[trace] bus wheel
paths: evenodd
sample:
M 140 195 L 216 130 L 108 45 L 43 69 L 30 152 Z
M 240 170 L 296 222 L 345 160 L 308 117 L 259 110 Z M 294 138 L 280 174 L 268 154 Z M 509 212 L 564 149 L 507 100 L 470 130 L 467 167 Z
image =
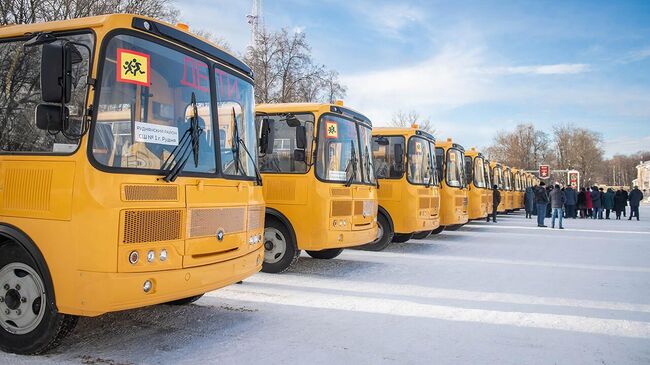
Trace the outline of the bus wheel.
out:
M 413 236 L 413 234 L 401 234 L 395 233 L 393 237 L 392 242 L 398 243 L 402 243 L 406 242 L 412 238 Z
M 374 251 L 381 251 L 388 247 L 392 241 L 394 234 L 391 229 L 387 218 L 382 214 L 378 214 L 377 219 L 378 227 L 378 231 L 377 238 L 372 242 L 365 245 L 358 247 L 365 250 Z
M 41 354 L 59 345 L 60 341 L 72 331 L 77 323 L 78 317 L 59 313 L 50 298 L 53 294 L 53 288 L 48 287 L 43 279 L 38 266 L 27 252 L 20 246 L 11 241 L 0 242 L 0 349 L 6 352 L 28 355 Z
M 439 226 L 439 227 L 431 231 L 432 236 L 433 235 L 436 234 L 440 234 L 445 228 L 445 226 Z
M 205 294 L 201 294 L 199 295 L 193 296 L 176 300 L 165 303 L 165 304 L 170 305 L 174 305 L 178 306 L 187 305 L 195 302 L 201 298 Z
M 449 231 L 456 231 L 460 229 L 463 225 L 464 224 L 458 224 L 454 225 L 446 226 L 445 229 Z
M 309 254 L 312 258 L 319 259 L 332 259 L 338 256 L 342 253 L 343 249 L 337 248 L 333 249 L 327 249 L 318 251 L 314 251 L 306 250 L 307 254 Z
M 280 273 L 286 271 L 297 259 L 300 253 L 295 242 L 294 243 L 286 226 L 276 219 L 270 218 L 267 222 L 264 233 L 264 243 L 265 251 L 264 260 L 262 268 L 262 272 L 273 273 Z
M 418 232 L 413 234 L 412 238 L 415 239 L 424 239 L 428 237 L 431 233 L 431 231 L 424 231 L 422 232 Z

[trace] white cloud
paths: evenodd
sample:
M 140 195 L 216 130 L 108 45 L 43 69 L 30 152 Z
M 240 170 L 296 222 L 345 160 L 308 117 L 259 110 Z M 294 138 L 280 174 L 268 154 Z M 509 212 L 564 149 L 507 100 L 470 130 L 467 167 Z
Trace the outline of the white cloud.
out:
M 650 149 L 650 136 L 639 136 L 637 137 L 622 137 L 610 139 L 605 138 L 604 148 L 606 157 L 610 157 L 617 154 L 630 154 L 645 150 L 646 151 Z
M 559 64 L 541 65 L 521 66 L 499 67 L 485 68 L 477 71 L 489 74 L 500 75 L 526 74 L 549 75 L 577 74 L 580 73 L 589 72 L 591 69 L 590 65 L 581 63 L 574 64 Z
M 619 63 L 631 63 L 640 61 L 650 57 L 650 47 L 646 47 L 646 48 L 633 51 L 629 52 L 625 55 L 619 59 Z

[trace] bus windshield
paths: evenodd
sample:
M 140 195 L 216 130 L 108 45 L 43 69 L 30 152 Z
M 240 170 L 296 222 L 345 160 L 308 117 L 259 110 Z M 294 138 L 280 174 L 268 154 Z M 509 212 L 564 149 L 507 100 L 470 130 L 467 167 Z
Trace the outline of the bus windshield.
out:
M 501 166 L 495 166 L 493 172 L 494 170 L 494 175 L 493 177 L 494 181 L 494 185 L 497 185 L 498 190 L 503 190 L 504 186 L 503 175 L 503 171 Z
M 462 188 L 466 186 L 465 178 L 464 163 L 464 154 L 460 150 L 453 148 L 447 150 L 446 177 L 446 181 L 448 186 Z
M 404 173 L 404 163 L 405 139 L 401 136 L 375 136 L 373 139 L 372 151 L 375 168 L 376 177 L 382 179 L 401 179 Z
M 351 120 L 332 114 L 325 114 L 319 119 L 318 146 L 316 157 L 316 173 L 319 178 L 326 181 L 337 182 L 369 183 L 374 184 L 376 180 L 373 171 L 371 151 L 372 145 L 372 140 L 369 128 L 362 126 Z
M 487 160 L 484 160 L 484 164 L 483 162 L 484 168 L 484 176 L 487 189 L 488 188 L 492 188 L 494 184 L 492 180 L 490 164 L 489 163 Z
M 169 167 L 165 161 L 177 161 L 183 153 L 183 137 L 191 135 L 192 140 L 198 139 L 197 145 L 191 144 L 194 157 L 189 159 L 182 171 L 209 174 L 221 173 L 228 176 L 249 178 L 255 176 L 257 142 L 255 133 L 253 87 L 251 83 L 243 78 L 215 67 L 213 71 L 216 85 L 211 89 L 209 61 L 165 46 L 162 42 L 154 42 L 130 35 L 121 34 L 111 38 L 104 51 L 105 57 L 103 61 L 93 138 L 93 157 L 100 164 L 109 168 L 147 170 L 159 172 Z M 220 167 L 216 161 L 216 148 L 220 155 Z
M 411 184 L 426 185 L 436 185 L 435 174 L 434 160 L 431 143 L 423 138 L 419 137 L 410 137 L 408 145 L 408 168 L 407 179 Z
M 487 188 L 485 177 L 484 163 L 484 159 L 480 157 L 474 157 L 473 170 L 474 170 L 473 177 L 473 182 L 476 187 L 481 188 Z
M 510 170 L 508 169 L 506 169 L 504 173 L 504 189 L 509 191 L 512 190 L 512 181 L 511 179 L 512 175 Z

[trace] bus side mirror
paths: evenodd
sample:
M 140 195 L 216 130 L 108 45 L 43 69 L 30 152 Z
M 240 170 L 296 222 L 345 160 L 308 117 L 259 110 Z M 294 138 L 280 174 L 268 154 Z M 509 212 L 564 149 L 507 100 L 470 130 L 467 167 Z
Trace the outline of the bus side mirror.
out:
M 295 134 L 296 132 L 296 148 L 301 149 L 305 149 L 306 147 L 306 127 L 301 125 L 299 125 L 295 127 L 296 129 Z
M 394 145 L 394 150 L 395 160 L 397 163 L 395 166 L 395 170 L 399 171 L 399 172 L 403 171 L 404 159 L 403 153 L 404 155 L 404 153 L 402 144 L 398 143 Z
M 275 121 L 270 118 L 263 118 L 261 125 L 260 149 L 260 153 L 265 154 L 273 154 L 275 127 L 274 129 L 274 125 Z
M 296 132 L 296 148 L 294 151 L 294 160 L 299 161 L 306 162 L 306 150 L 305 152 L 306 146 L 306 127 L 301 125 L 295 126 Z
M 69 116 L 69 111 L 68 107 L 54 104 L 38 104 L 35 111 L 37 128 L 50 131 L 59 131 L 64 129 L 64 122 Z
M 54 41 L 56 42 L 46 43 L 42 45 L 41 65 L 41 97 L 43 102 L 68 104 L 70 102 L 72 87 L 72 65 L 82 61 L 82 56 L 73 44 Z

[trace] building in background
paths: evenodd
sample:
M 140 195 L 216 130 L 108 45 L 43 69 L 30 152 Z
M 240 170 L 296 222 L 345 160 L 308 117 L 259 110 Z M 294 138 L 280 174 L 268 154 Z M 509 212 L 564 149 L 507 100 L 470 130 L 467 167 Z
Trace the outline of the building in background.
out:
M 649 202 L 650 200 L 650 161 L 642 161 L 636 166 L 637 170 L 637 178 L 632 181 L 632 186 L 638 186 L 640 190 L 644 193 L 644 197 L 646 197 Z

